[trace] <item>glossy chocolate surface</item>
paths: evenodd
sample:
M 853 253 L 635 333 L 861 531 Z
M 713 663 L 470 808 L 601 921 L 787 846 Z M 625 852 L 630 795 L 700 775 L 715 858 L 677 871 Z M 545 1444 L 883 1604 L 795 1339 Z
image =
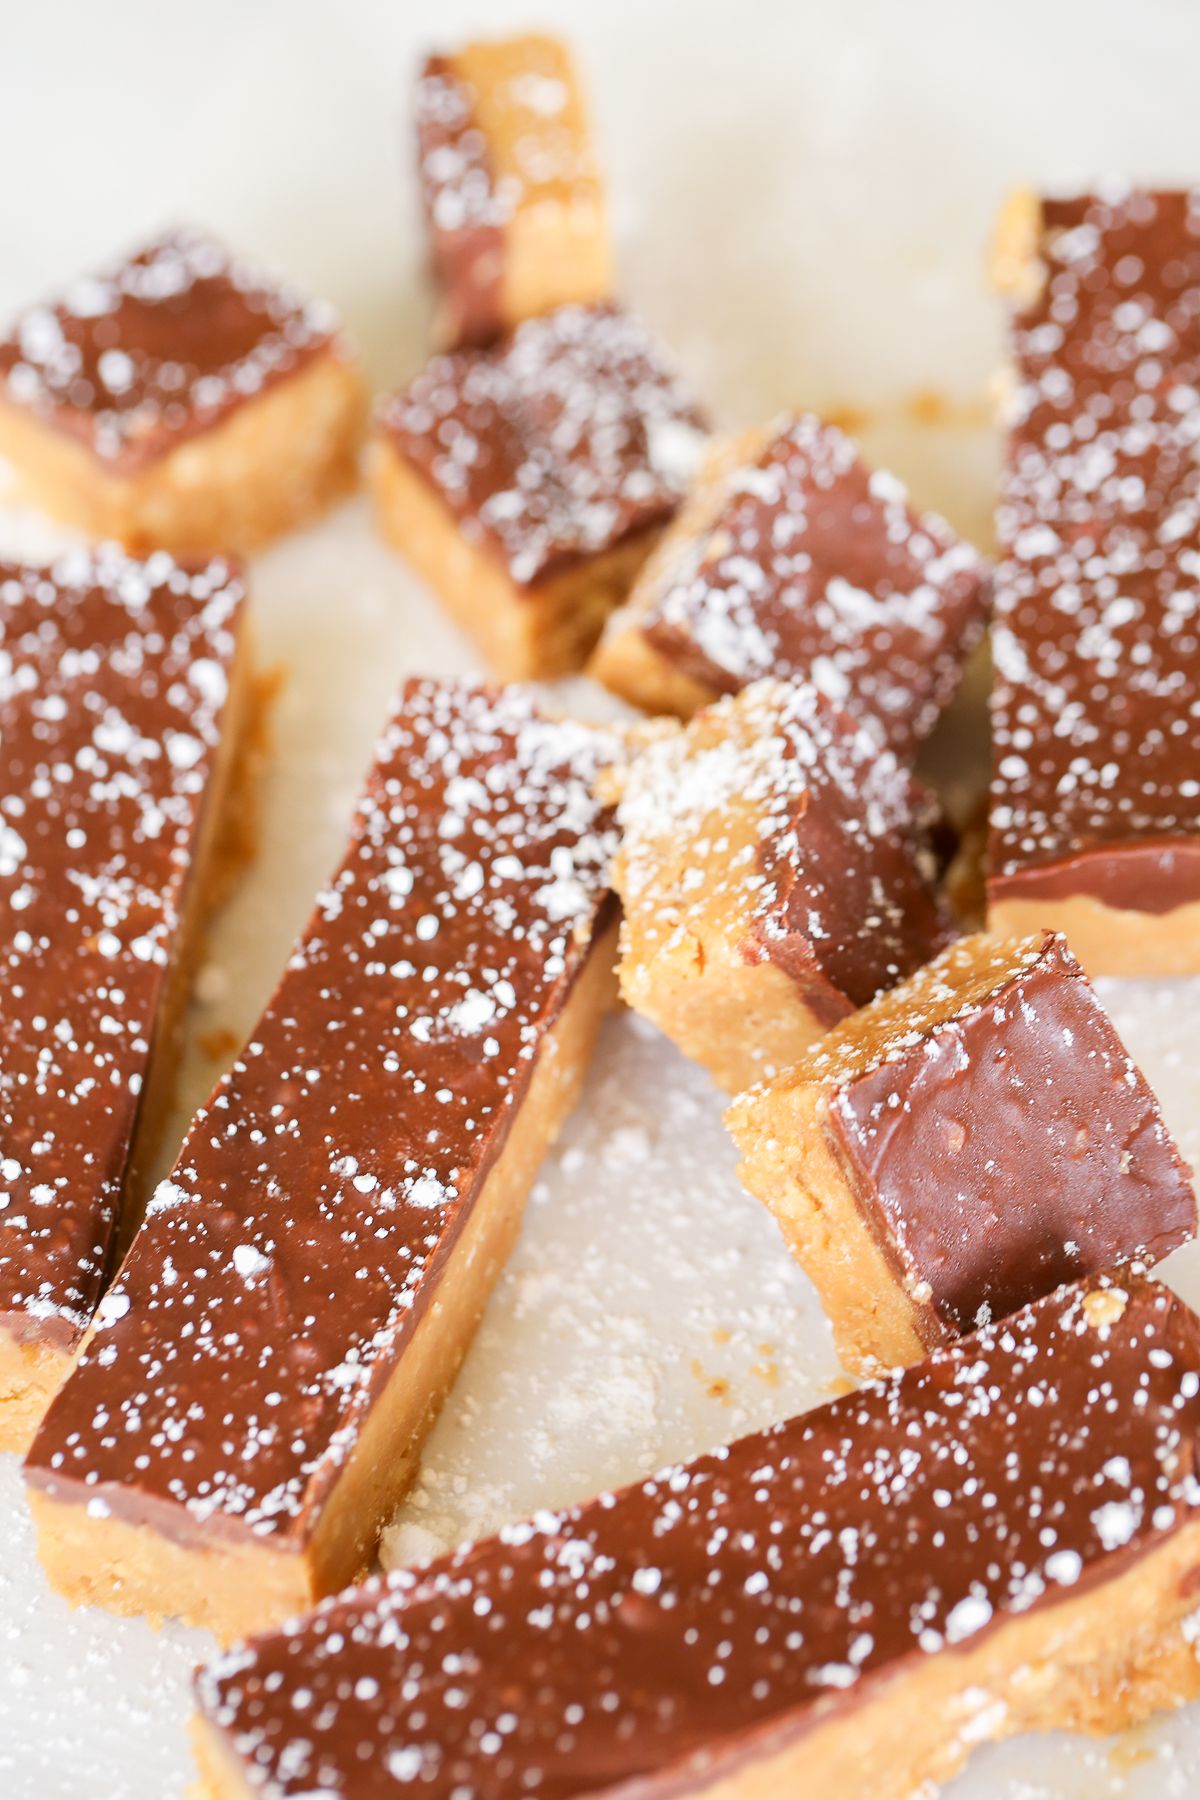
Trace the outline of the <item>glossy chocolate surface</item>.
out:
M 594 728 L 540 718 L 524 691 L 424 680 L 407 682 L 367 783 L 343 863 L 324 893 L 248 1046 L 197 1118 L 99 1315 L 99 1331 L 46 1417 L 26 1469 L 35 1486 L 150 1523 L 184 1541 L 248 1534 L 282 1548 L 300 1548 L 447 1265 L 527 1089 L 539 1051 L 610 911 L 611 822 L 591 796 L 591 782 L 615 740 Z
M 650 742 L 627 775 L 619 817 L 624 834 L 621 886 L 631 910 L 638 909 L 639 888 L 657 893 L 661 860 L 678 858 L 680 844 L 692 846 L 689 866 L 706 877 L 693 891 L 704 908 L 729 898 L 750 926 L 737 948 L 747 963 L 771 962 L 791 977 L 814 1013 L 830 1025 L 927 961 L 955 935 L 939 899 L 924 796 L 896 759 L 815 687 L 761 682 L 697 715 L 688 727 Z M 740 818 L 748 818 L 753 835 L 752 856 L 733 849 Z M 687 930 L 688 892 L 679 894 L 679 929 Z
M 292 1626 L 221 1657 L 198 1678 L 201 1707 L 237 1760 L 277 1797 L 334 1791 L 347 1800 L 383 1800 L 399 1793 L 492 1800 L 521 1793 L 552 1800 L 592 1793 L 678 1795 L 867 1704 L 880 1685 L 935 1656 L 952 1658 L 1015 1615 L 1053 1607 L 1123 1571 L 1197 1516 L 1200 1326 L 1180 1300 L 1156 1284 L 1132 1283 L 1120 1291 L 1068 1289 L 902 1374 L 583 1507 L 544 1514 L 433 1564 L 371 1583 Z
M 1154 1263 L 1196 1233 L 1196 1194 L 1154 1097 L 1061 935 L 1015 941 L 989 988 L 927 1030 L 911 1029 L 875 1065 L 837 1088 L 830 1101 L 830 1119 L 861 1205 L 908 1288 L 931 1312 L 938 1336 L 958 1335 L 1073 1280 L 1134 1259 Z
M 49 568 L 0 563 L 0 1323 L 17 1337 L 69 1347 L 92 1317 L 108 1261 L 169 963 L 175 950 L 209 781 L 216 758 L 243 594 L 241 581 L 226 561 L 182 566 L 161 552 L 143 563 L 106 548 L 66 555 Z
M 563 306 L 547 316 L 528 320 L 495 349 L 443 355 L 381 409 L 380 427 L 395 449 L 426 479 L 449 509 L 465 537 L 498 559 L 517 588 L 527 588 L 670 518 L 685 493 L 701 440 L 703 419 L 653 337 L 639 321 L 614 306 Z
M 31 412 L 42 422 L 79 440 L 112 473 L 131 476 L 181 442 L 222 421 L 231 411 L 302 367 L 331 343 L 338 326 L 332 310 L 268 280 L 198 232 L 180 229 L 163 235 L 129 258 L 78 279 L 63 295 L 29 308 L 12 323 L 0 346 L 0 393 L 8 403 Z
M 721 694 L 768 675 L 813 681 L 904 759 L 910 758 L 958 686 L 964 664 L 983 633 L 988 586 L 986 568 L 978 554 L 934 515 L 917 515 L 895 476 L 866 468 L 841 430 L 802 414 L 775 429 L 755 459 L 728 476 L 717 515 L 638 623 L 649 643 L 685 674 Z
M 1094 897 L 1110 906 L 1157 913 L 1200 898 L 1200 646 L 1196 591 L 1200 540 L 1200 193 L 1113 192 L 1043 202 L 1042 289 L 1012 320 L 1012 347 L 1017 385 L 998 528 L 1005 556 L 997 577 L 993 718 L 994 756 L 989 890 L 993 899 Z

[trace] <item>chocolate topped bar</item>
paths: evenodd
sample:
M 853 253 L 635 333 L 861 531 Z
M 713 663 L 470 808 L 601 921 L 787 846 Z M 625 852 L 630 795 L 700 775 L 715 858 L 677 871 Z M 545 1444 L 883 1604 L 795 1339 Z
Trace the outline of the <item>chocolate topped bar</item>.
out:
M 166 233 L 130 257 L 77 280 L 63 295 L 28 309 L 13 322 L 0 345 L 0 392 L 7 402 L 77 440 L 115 473 L 131 476 L 185 440 L 214 425 L 240 405 L 304 366 L 333 342 L 338 323 L 331 309 L 268 280 L 196 230 L 180 229 Z
M 1047 932 L 1018 940 L 966 937 L 810 1048 L 774 1083 L 743 1096 L 730 1111 L 729 1124 L 743 1152 L 742 1178 L 775 1212 L 788 1241 L 821 1290 L 844 1362 L 857 1373 L 908 1361 L 1071 1280 L 1129 1262 L 1154 1263 L 1196 1234 L 1197 1202 L 1191 1179 L 1148 1086 L 1062 936 Z
M 441 285 L 440 334 L 448 345 L 487 344 L 526 316 L 548 311 L 558 304 L 602 298 L 611 290 L 611 269 L 603 193 L 574 65 L 564 45 L 548 36 L 528 35 L 468 44 L 453 54 L 428 57 L 416 89 L 416 119 L 419 173 L 435 272 Z
M 528 320 L 496 349 L 439 356 L 405 389 L 386 402 L 379 419 L 383 435 L 448 507 L 465 539 L 487 551 L 519 589 L 533 589 L 557 572 L 664 523 L 681 500 L 703 428 L 701 415 L 650 333 L 636 319 L 612 305 L 562 307 L 547 317 Z
M 1069 1722 L 1085 1677 L 1105 1671 L 1114 1697 L 1145 1621 L 1159 1648 L 1183 1640 L 1179 1622 L 1196 1605 L 1200 1324 L 1168 1289 L 1144 1282 L 1068 1288 L 916 1368 L 584 1506 L 547 1513 L 422 1568 L 375 1581 L 279 1632 L 223 1656 L 198 1677 L 201 1755 L 216 1795 L 337 1793 L 347 1800 L 417 1791 L 433 1800 L 689 1793 L 907 1792 L 956 1768 L 972 1743 L 1035 1723 Z M 1132 1573 L 1147 1598 L 1125 1611 L 1115 1602 Z M 890 1722 L 900 1734 L 890 1769 L 876 1768 Z M 1162 1661 L 1157 1704 L 1171 1695 Z
M 1057 922 L 1061 903 L 1079 900 L 1113 911 L 1160 916 L 1200 900 L 1200 649 L 1194 589 L 1200 545 L 1200 193 L 1108 191 L 1042 202 L 1032 227 L 1035 277 L 1012 316 L 1012 348 L 1016 379 L 999 524 L 1004 559 L 997 583 L 989 897 L 996 908 L 1028 900 L 1030 920 Z M 1089 968 L 1111 971 L 1061 916 Z M 1194 924 L 1179 939 L 1197 940 Z
M 614 876 L 625 907 L 621 972 L 623 994 L 733 1090 L 790 1064 L 812 1038 L 926 962 L 955 935 L 937 894 L 929 802 L 906 769 L 815 687 L 763 681 L 702 711 L 686 727 L 660 728 L 623 775 L 619 817 L 623 841 Z
M 214 796 L 244 594 L 241 578 L 225 560 L 184 567 L 162 552 L 141 563 L 107 547 L 65 556 L 49 568 L 0 564 L 0 1230 L 0 1331 L 28 1346 L 38 1342 L 66 1354 L 91 1319 L 112 1254 L 152 1057 L 167 1029 L 162 1007 L 198 879 L 199 850 L 218 802 Z
M 748 435 L 716 454 L 691 503 L 636 586 L 627 609 L 613 618 L 596 664 L 601 678 L 620 677 L 615 661 L 605 670 L 626 632 L 700 695 L 730 693 L 766 675 L 814 682 L 904 759 L 910 757 L 958 686 L 964 663 L 983 633 L 987 574 L 981 558 L 933 514 L 917 515 L 895 476 L 866 468 L 843 432 L 806 413 Z
M 540 717 L 524 693 L 419 679 L 406 684 L 366 787 L 343 864 L 323 895 L 249 1044 L 197 1118 L 102 1309 L 94 1336 L 43 1425 L 26 1468 L 33 1488 L 72 1509 L 151 1528 L 184 1548 L 203 1546 L 203 1592 L 193 1597 L 147 1557 L 110 1603 L 245 1624 L 275 1618 L 361 1569 L 474 1326 L 543 1148 L 575 1093 L 596 1019 L 609 993 L 613 902 L 607 891 L 612 821 L 591 796 L 591 783 L 616 740 L 590 727 Z M 296 1562 L 260 1600 L 247 1576 L 224 1591 L 211 1550 L 223 1544 L 278 1552 Z M 43 1528 L 43 1555 L 55 1572 L 54 1525 Z M 77 1587 L 86 1574 L 69 1566 L 58 1578 Z M 586 1019 L 574 1002 L 591 994 Z

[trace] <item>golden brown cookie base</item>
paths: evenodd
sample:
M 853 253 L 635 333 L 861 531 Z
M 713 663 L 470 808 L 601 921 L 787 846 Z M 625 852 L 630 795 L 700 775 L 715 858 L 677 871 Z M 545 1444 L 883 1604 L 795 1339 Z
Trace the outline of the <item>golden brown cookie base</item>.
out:
M 925 1339 L 925 1322 L 872 1232 L 856 1196 L 851 1177 L 836 1154 L 833 1136 L 826 1122 L 829 1101 L 819 1085 L 781 1083 L 763 1093 L 742 1095 L 727 1112 L 725 1120 L 743 1156 L 738 1173 L 745 1187 L 772 1210 L 788 1249 L 813 1282 L 830 1323 L 838 1359 L 847 1371 L 862 1379 L 921 1360 L 946 1334 Z
M 634 615 L 623 616 L 602 636 L 586 669 L 589 675 L 622 699 L 652 715 L 669 715 L 687 721 L 700 709 L 718 698 L 716 691 L 703 686 L 675 668 L 646 640 Z
M 187 1011 L 195 973 L 204 953 L 209 924 L 254 853 L 258 777 L 264 752 L 269 685 L 254 669 L 250 626 L 243 621 L 237 655 L 232 669 L 222 742 L 214 769 L 198 836 L 184 912 L 155 1027 L 110 1255 L 109 1273 L 113 1275 L 141 1221 L 150 1192 L 156 1157 L 175 1097 Z M 80 1344 L 67 1349 L 17 1338 L 0 1326 L 0 1449 L 25 1454 L 46 1410 L 74 1363 Z
M 25 1453 L 47 1408 L 70 1369 L 73 1358 L 68 1350 L 33 1340 L 24 1342 L 0 1326 L 0 1452 Z
M 1113 1580 L 1060 1602 L 1004 1621 L 971 1647 L 922 1656 L 863 1700 L 810 1727 L 789 1743 L 783 1726 L 780 1748 L 755 1750 L 748 1741 L 742 1757 L 722 1759 L 722 1773 L 665 1783 L 671 1793 L 687 1792 L 711 1800 L 777 1800 L 781 1794 L 803 1794 L 806 1800 L 842 1800 L 851 1795 L 870 1795 L 872 1800 L 915 1800 L 962 1769 L 975 1745 L 1024 1733 L 1064 1729 L 1106 1736 L 1200 1695 L 1200 1662 L 1182 1627 L 1198 1606 L 1190 1578 L 1200 1555 L 1200 1524 L 1192 1523 Z M 191 1726 L 204 1800 L 249 1800 L 254 1791 L 219 1730 L 197 1717 Z M 1115 1616 L 1124 1622 L 1120 1634 L 1111 1629 Z M 656 1791 L 652 1776 L 644 1786 L 648 1796 Z
M 433 589 L 457 623 L 469 634 L 491 670 L 505 680 L 552 678 L 581 668 L 609 615 L 621 601 L 659 534 L 645 530 L 610 550 L 579 562 L 530 588 L 517 588 L 497 560 L 465 540 L 448 508 L 418 473 L 382 437 L 371 446 L 371 479 L 379 529 Z
M 270 1627 L 361 1576 L 373 1557 L 377 1539 L 415 1476 L 421 1449 L 477 1327 L 492 1288 L 516 1240 L 527 1194 L 537 1169 L 579 1095 L 600 1021 L 615 999 L 615 924 L 596 942 L 559 1018 L 543 1042 L 530 1084 L 502 1150 L 481 1188 L 440 1284 L 384 1387 L 304 1544 L 285 1552 L 261 1540 L 230 1541 L 179 1512 L 177 1538 L 115 1516 L 92 1517 L 86 1503 L 30 1492 L 41 1560 L 52 1585 L 74 1604 L 97 1604 L 119 1614 L 177 1618 L 212 1629 L 224 1641 Z
M 994 934 L 1023 935 L 1044 927 L 1063 932 L 1089 977 L 1174 978 L 1200 974 L 1200 901 L 1190 902 L 1163 913 L 1133 911 L 1111 907 L 1087 894 L 1065 898 L 993 900 L 988 909 L 988 929 Z
M 118 540 L 136 552 L 164 548 L 179 556 L 221 550 L 245 554 L 310 518 L 356 485 L 358 458 L 365 417 L 365 391 L 358 369 L 329 348 L 296 372 L 242 403 L 219 423 L 165 453 L 128 477 L 111 471 L 79 441 L 17 407 L 0 402 L 0 455 L 9 460 L 30 503 L 94 537 Z
M 727 1092 L 737 1092 L 788 1067 L 811 1044 L 829 1028 L 810 1010 L 792 979 L 769 962 L 747 963 L 738 950 L 751 919 L 729 920 L 727 908 L 689 909 L 687 925 L 662 936 L 654 929 L 670 908 L 665 892 L 645 894 L 637 912 L 627 914 L 622 936 L 621 993 L 628 1005 L 651 1020 Z

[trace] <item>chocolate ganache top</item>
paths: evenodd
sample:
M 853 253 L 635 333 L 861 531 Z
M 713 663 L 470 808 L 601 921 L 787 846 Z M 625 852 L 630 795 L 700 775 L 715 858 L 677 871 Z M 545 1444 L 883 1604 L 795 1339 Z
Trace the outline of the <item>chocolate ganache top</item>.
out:
M 1200 193 L 1115 190 L 1042 202 L 1041 291 L 1012 318 L 1016 388 L 998 526 L 1004 557 L 997 579 L 990 886 L 993 897 L 1093 895 L 1112 906 L 1159 912 L 1200 896 L 1200 403 Z
M 81 442 L 112 472 L 131 476 L 181 442 L 219 422 L 237 407 L 300 368 L 332 342 L 339 325 L 332 309 L 273 282 L 194 229 L 170 230 L 131 256 L 75 281 L 63 295 L 27 309 L 12 323 L 0 345 L 0 396 Z
M 883 1041 L 872 1064 L 835 1086 L 829 1113 L 861 1202 L 907 1285 L 949 1338 L 1009 1312 L 1060 1284 L 1135 1259 L 1156 1262 L 1196 1233 L 1197 1203 L 1191 1181 L 1154 1096 L 1061 934 L 1047 934 L 996 945 L 986 985 L 947 1010 L 939 998 L 938 965 L 925 973 L 928 999 L 938 1015 L 923 1028 L 918 1008 L 907 1011 L 894 1041 Z M 1015 1204 L 1014 1174 L 1029 1198 Z
M 547 316 L 527 320 L 496 348 L 442 355 L 382 407 L 379 424 L 386 437 L 434 488 L 467 538 L 497 557 L 516 586 L 526 588 L 671 517 L 686 490 L 702 440 L 703 418 L 650 332 L 636 319 L 611 304 L 563 306 Z
M 155 1524 L 185 1541 L 206 1527 L 220 1535 L 252 1533 L 285 1547 L 301 1546 L 445 1266 L 529 1084 L 536 1057 L 613 905 L 606 886 L 614 839 L 610 817 L 592 797 L 592 780 L 618 747 L 612 733 L 540 716 L 525 691 L 417 679 L 406 684 L 366 785 L 343 863 L 323 895 L 252 1038 L 195 1121 L 99 1314 L 97 1334 L 51 1408 L 26 1465 L 34 1486 Z
M 751 922 L 739 950 L 748 963 L 772 961 L 803 988 L 808 1003 L 831 1024 L 928 960 L 955 935 L 938 897 L 925 798 L 906 770 L 866 731 L 811 685 L 763 681 L 702 711 L 686 728 L 650 741 L 625 778 L 621 805 L 623 889 L 635 905 L 639 886 L 654 885 L 663 847 L 689 843 L 697 865 L 729 863 L 722 876 L 712 873 L 697 895 L 710 904 L 716 880 L 745 897 L 739 912 Z M 739 813 L 753 817 L 753 855 L 739 854 L 731 828 Z M 687 894 L 681 896 L 680 929 L 686 929 Z
M 141 563 L 108 546 L 66 555 L 48 568 L 0 563 L 0 1321 L 10 1332 L 68 1347 L 92 1317 L 108 1260 L 166 975 L 177 940 L 204 803 L 218 748 L 243 596 L 242 582 L 226 560 L 182 566 L 162 552 Z
M 252 1781 L 278 1797 L 333 1791 L 346 1800 L 380 1800 L 403 1791 L 436 1800 L 495 1800 L 518 1793 L 553 1800 L 590 1793 L 677 1795 L 868 1701 L 877 1683 L 932 1656 L 954 1656 L 1012 1616 L 1056 1604 L 1121 1571 L 1197 1516 L 1200 1336 L 1196 1318 L 1167 1288 L 1139 1281 L 1120 1287 L 1069 1288 L 905 1372 L 646 1481 L 566 1511 L 548 1512 L 431 1564 L 370 1583 L 293 1624 L 222 1656 L 198 1677 L 201 1708 Z
M 902 484 L 892 474 L 867 469 L 842 431 L 804 413 L 767 432 L 757 456 L 725 473 L 721 502 L 698 540 L 682 549 L 647 610 L 631 615 L 651 645 L 692 678 L 717 692 L 730 692 L 766 675 L 813 681 L 907 760 L 957 689 L 964 664 L 982 636 L 988 592 L 987 568 L 978 554 L 935 515 L 914 512 Z

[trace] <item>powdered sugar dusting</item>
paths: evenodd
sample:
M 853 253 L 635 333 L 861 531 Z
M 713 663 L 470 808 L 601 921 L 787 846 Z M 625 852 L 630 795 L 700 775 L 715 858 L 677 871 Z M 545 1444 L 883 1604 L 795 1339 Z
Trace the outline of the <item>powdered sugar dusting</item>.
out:
M 612 306 L 566 306 L 543 318 L 529 319 L 496 350 L 441 356 L 381 409 L 381 428 L 433 485 L 454 514 L 465 537 L 485 545 L 500 558 L 517 586 L 531 586 L 565 563 L 605 551 L 632 534 L 665 521 L 676 508 L 688 483 L 676 450 L 662 435 L 664 425 L 700 432 L 702 419 L 664 353 L 640 321 Z
M 522 1099 L 543 1040 L 578 976 L 604 909 L 613 831 L 591 788 L 617 740 L 595 728 L 542 718 L 522 690 L 410 681 L 382 742 L 347 851 L 249 1044 L 194 1123 L 163 1198 L 154 1208 L 113 1291 L 128 1307 L 105 1335 L 104 1356 L 86 1354 L 43 1428 L 32 1479 L 51 1488 L 65 1479 L 103 1488 L 115 1511 L 148 1491 L 204 1521 L 216 1513 L 258 1535 L 305 1533 L 439 1279 L 474 1198 Z M 402 865 L 412 878 L 400 888 L 390 877 Z M 95 1428 L 97 1406 L 112 1426 Z
M 0 380 L 8 400 L 82 439 L 98 458 L 127 470 L 209 424 L 298 367 L 335 337 L 337 322 L 332 310 L 266 278 L 197 230 L 179 229 L 164 234 L 138 252 L 74 283 L 63 295 L 29 308 L 15 320 L 0 347 Z
M 67 555 L 48 568 L 0 565 L 0 740 L 5 745 L 0 810 L 0 1311 L 24 1312 L 50 1336 L 68 1342 L 90 1316 L 98 1297 L 169 959 L 177 941 L 193 849 L 220 734 L 243 586 L 224 561 L 186 568 L 160 552 L 143 563 L 108 547 Z M 189 679 L 198 660 L 214 672 L 199 689 Z
M 770 428 L 746 455 L 714 476 L 718 501 L 694 539 L 686 536 L 686 519 L 641 605 L 637 594 L 622 626 L 634 625 L 683 672 L 720 693 L 769 675 L 813 680 L 903 756 L 911 753 L 956 690 L 966 659 L 982 634 L 987 576 L 981 558 L 938 517 L 914 513 L 902 484 L 890 474 L 867 471 L 844 433 L 805 413 Z

